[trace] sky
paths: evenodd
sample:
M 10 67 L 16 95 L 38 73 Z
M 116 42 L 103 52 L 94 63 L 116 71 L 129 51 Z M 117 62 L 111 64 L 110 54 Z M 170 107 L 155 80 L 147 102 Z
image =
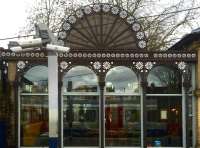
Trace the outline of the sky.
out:
M 28 9 L 31 5 L 31 2 L 35 0 L 0 0 L 0 16 L 1 20 L 0 27 L 0 39 L 10 37 L 16 36 L 20 35 L 17 33 L 24 27 L 27 16 L 27 13 L 26 13 Z M 7 43 L 0 41 L 0 46 L 4 45 L 2 46 L 5 48 Z
M 13 37 L 21 35 L 18 33 L 25 27 L 26 23 L 26 19 L 28 15 L 27 10 L 37 1 L 35 0 L 0 0 L 0 16 L 1 20 L 0 27 L 0 39 L 5 38 Z M 168 4 L 176 3 L 177 0 L 158 0 L 160 5 L 161 6 L 165 6 Z M 8 40 L 4 41 L 0 40 L 0 47 L 2 47 L 7 48 Z M 195 0 L 199 5 L 200 7 L 200 0 Z M 188 30 L 184 32 L 189 32 L 192 30 Z M 191 1 L 189 0 L 184 0 L 189 2 Z

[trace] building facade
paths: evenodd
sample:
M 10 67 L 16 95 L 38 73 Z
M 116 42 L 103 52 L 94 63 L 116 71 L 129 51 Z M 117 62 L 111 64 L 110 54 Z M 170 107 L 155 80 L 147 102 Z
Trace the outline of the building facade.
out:
M 19 53 L 15 53 L 8 50 L 2 49 L 0 53 L 2 62 L 1 69 L 1 81 L 2 87 L 0 96 L 2 101 L 1 106 L 1 113 L 2 121 L 5 121 L 7 126 L 7 143 L 8 147 L 49 147 L 49 142 L 50 138 L 49 134 L 52 129 L 51 122 L 55 116 L 57 128 L 55 127 L 57 134 L 58 147 L 113 147 L 196 147 L 199 145 L 200 115 L 198 106 L 199 102 L 199 74 L 200 66 L 198 58 L 199 50 L 194 50 L 184 49 L 180 50 L 175 48 L 164 51 L 148 51 L 147 40 L 141 24 L 125 10 L 121 8 L 107 4 L 96 4 L 82 7 L 66 18 L 58 35 L 59 43 L 64 46 L 70 47 L 70 53 L 57 53 L 58 66 L 49 66 L 48 61 L 51 55 L 43 48 L 37 48 L 32 51 Z M 57 71 L 58 78 L 54 81 L 48 71 Z M 48 97 L 53 93 L 58 95 L 54 98 Z M 54 84 L 55 89 L 51 89 L 50 84 Z M 51 112 L 56 108 L 58 112 Z

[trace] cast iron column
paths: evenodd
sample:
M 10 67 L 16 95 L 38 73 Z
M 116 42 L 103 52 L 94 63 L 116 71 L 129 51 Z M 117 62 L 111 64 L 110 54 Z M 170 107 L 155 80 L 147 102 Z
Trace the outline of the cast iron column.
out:
M 141 92 L 142 90 L 142 96 L 141 98 L 143 99 L 141 103 L 142 109 L 143 109 L 142 112 L 143 119 L 142 123 L 144 124 L 142 124 L 143 128 L 142 126 L 143 131 L 140 131 L 144 133 L 141 135 L 143 135 L 142 139 L 143 137 L 143 143 L 141 143 L 143 147 L 146 147 L 147 146 L 146 139 L 146 125 L 147 119 L 146 104 L 146 86 L 147 88 L 146 76 L 143 74 L 141 74 L 141 81 L 140 83 L 142 88 Z
M 99 110 L 100 108 L 99 113 L 100 126 L 100 130 L 99 134 L 100 133 L 99 137 L 100 141 L 99 144 L 100 142 L 100 148 L 104 148 L 105 146 L 105 101 L 104 94 L 105 82 L 104 78 L 100 76 L 99 79 L 100 96 L 100 98 L 99 102 L 100 100 L 99 104 L 100 106 Z

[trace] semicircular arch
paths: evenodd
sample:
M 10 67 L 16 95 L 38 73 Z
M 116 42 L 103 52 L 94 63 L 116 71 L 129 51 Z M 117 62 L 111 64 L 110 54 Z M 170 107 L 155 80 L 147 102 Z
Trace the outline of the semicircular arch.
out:
M 63 82 L 64 90 L 70 92 L 84 92 L 82 91 L 90 92 L 94 92 L 98 91 L 98 79 L 96 74 L 89 68 L 85 66 L 75 66 L 72 68 L 67 72 L 65 74 L 63 78 Z
M 58 35 L 59 43 L 72 49 L 135 49 L 142 49 L 142 50 L 146 49 L 146 37 L 141 25 L 134 16 L 133 16 L 127 11 L 122 8 L 109 4 L 96 4 L 92 5 L 88 5 L 78 9 L 72 14 L 69 17 L 65 18 L 59 33 Z

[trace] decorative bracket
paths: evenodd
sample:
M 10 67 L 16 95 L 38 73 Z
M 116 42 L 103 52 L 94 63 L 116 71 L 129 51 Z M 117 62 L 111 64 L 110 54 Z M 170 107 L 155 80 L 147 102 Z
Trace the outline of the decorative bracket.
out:
M 113 62 L 107 62 L 109 61 L 102 62 L 97 61 L 93 62 L 90 62 L 91 65 L 94 70 L 99 73 L 105 73 L 110 69 L 112 68 Z
M 141 73 L 145 72 L 146 73 L 154 67 L 152 66 L 156 64 L 156 62 L 133 62 L 133 64 L 137 70 L 139 70 Z

